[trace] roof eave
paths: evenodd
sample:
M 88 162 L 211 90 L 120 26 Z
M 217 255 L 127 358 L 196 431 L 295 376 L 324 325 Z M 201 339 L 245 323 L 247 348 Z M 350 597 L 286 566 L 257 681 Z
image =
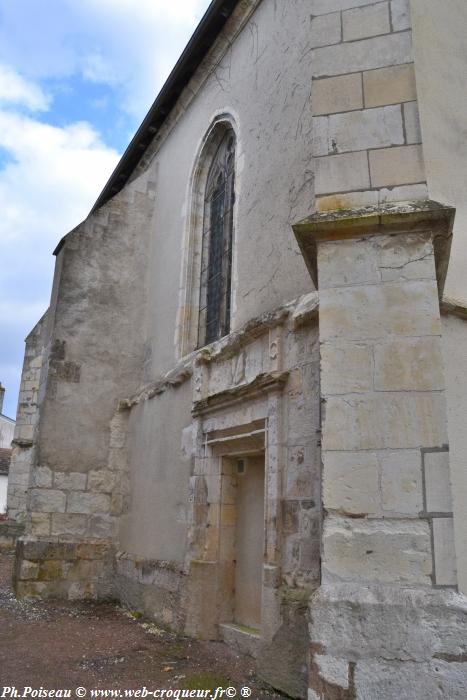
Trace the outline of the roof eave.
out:
M 238 3 L 238 0 L 213 0 L 147 114 L 92 208 L 92 214 L 122 189 L 128 180 L 150 144 L 178 100 L 183 90 L 206 55 Z

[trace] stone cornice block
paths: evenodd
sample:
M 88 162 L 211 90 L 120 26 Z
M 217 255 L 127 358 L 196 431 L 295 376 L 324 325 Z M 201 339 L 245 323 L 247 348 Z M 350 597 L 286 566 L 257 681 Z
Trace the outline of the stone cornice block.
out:
M 32 447 L 34 443 L 32 439 L 18 438 L 14 438 L 16 439 L 13 439 L 11 444 L 18 447 L 23 448 L 28 448 Z
M 209 396 L 193 403 L 192 416 L 197 416 L 201 414 L 207 414 L 212 411 L 222 409 L 244 400 L 255 398 L 260 395 L 275 391 L 281 391 L 287 381 L 289 375 L 289 371 L 280 372 L 276 371 L 258 375 L 251 382 L 243 383 L 231 388 Z
M 432 232 L 433 240 L 439 296 L 442 296 L 449 260 L 455 209 L 430 200 L 394 203 L 356 209 L 342 209 L 315 213 L 292 226 L 293 230 L 315 286 L 318 288 L 317 243 L 321 241 L 332 241 L 383 234 L 402 234 L 416 232 Z
M 467 305 L 464 301 L 448 297 L 444 297 L 441 304 L 441 312 L 444 314 L 449 314 L 457 316 L 462 319 L 467 320 Z

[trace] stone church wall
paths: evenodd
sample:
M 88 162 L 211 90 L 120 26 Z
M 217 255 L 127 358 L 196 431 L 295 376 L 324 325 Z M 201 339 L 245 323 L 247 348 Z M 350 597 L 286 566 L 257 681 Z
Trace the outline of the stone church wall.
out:
M 46 335 L 35 379 L 40 387 L 27 434 L 28 466 L 15 466 L 22 492 L 9 513 L 26 519 L 26 535 L 18 544 L 16 588 L 19 595 L 79 598 L 116 598 L 161 624 L 203 638 L 221 638 L 256 657 L 261 675 L 293 696 L 313 699 L 390 697 L 393 672 L 398 674 L 397 694 L 418 698 L 442 690 L 460 698 L 465 689 L 465 599 L 458 595 L 455 550 L 465 543 L 454 511 L 465 509 L 455 495 L 453 525 L 438 295 L 442 296 L 448 258 L 453 210 L 425 201 L 436 192 L 421 142 L 408 0 L 297 0 L 292 3 L 242 0 L 123 190 L 66 237 L 59 254 Z M 183 325 L 191 280 L 186 255 L 197 232 L 193 189 L 213 123 L 228 123 L 236 135 L 236 187 L 231 334 L 205 349 L 198 349 Z M 236 510 L 233 486 L 237 457 L 253 454 L 264 459 L 265 507 L 260 635 L 232 626 L 232 587 Z M 444 319 L 446 353 L 455 344 L 462 367 L 463 320 Z M 448 405 L 456 437 L 465 401 L 454 392 L 455 372 L 448 368 Z M 460 475 L 462 440 L 454 437 Z
M 205 138 L 214 120 L 224 114 L 233 126 L 237 140 L 235 236 L 233 267 L 232 330 L 236 330 L 252 318 L 277 308 L 313 288 L 295 242 L 290 235 L 290 223 L 307 214 L 314 194 L 311 161 L 312 117 L 309 107 L 312 70 L 307 53 L 312 47 L 308 23 L 308 0 L 286 3 L 242 1 L 230 25 L 235 32 L 231 46 L 221 36 L 197 74 L 187 86 L 178 105 L 145 156 L 145 165 L 156 183 L 156 200 L 151 235 L 148 293 L 152 310 L 149 315 L 146 361 L 146 381 L 168 372 L 181 355 L 177 340 L 177 326 L 183 285 L 182 257 L 192 228 L 193 178 Z M 258 7 L 249 19 L 249 13 Z
M 57 256 L 57 272 L 51 307 L 51 326 L 32 481 L 29 488 L 27 533 L 18 550 L 17 591 L 20 595 L 118 598 L 161 623 L 208 637 L 220 634 L 198 624 L 199 611 L 188 600 L 200 583 L 196 577 L 203 527 L 191 509 L 202 475 L 196 473 L 202 430 L 191 414 L 199 372 L 210 375 L 204 398 L 246 383 L 255 396 L 243 399 L 257 408 L 235 409 L 235 421 L 240 425 L 251 423 L 250 411 L 260 411 L 254 420 L 272 421 L 279 406 L 286 428 L 272 478 L 276 492 L 269 536 L 276 561 L 267 572 L 266 609 L 269 631 L 264 641 L 271 651 L 263 656 L 265 675 L 282 674 L 281 684 L 305 688 L 306 598 L 319 581 L 319 488 L 317 374 L 315 331 L 292 320 L 295 306 L 283 312 L 284 304 L 314 289 L 289 224 L 306 213 L 313 198 L 313 176 L 309 168 L 311 154 L 310 67 L 306 52 L 312 48 L 308 25 L 302 22 L 307 3 L 301 0 L 286 8 L 275 3 L 241 2 L 230 24 L 230 42 L 221 36 L 146 157 L 145 165 L 126 188 L 67 236 Z M 227 114 L 238 136 L 232 328 L 236 332 L 268 314 L 280 314 L 277 323 L 259 321 L 260 332 L 214 358 L 186 372 L 177 341 L 183 251 L 191 227 L 190 206 L 192 179 L 203 140 L 214 118 Z M 272 326 L 286 329 L 275 347 L 287 377 L 282 399 L 258 400 L 274 389 L 257 387 L 256 378 L 270 371 L 269 346 Z M 169 388 L 133 405 L 131 399 L 160 381 Z M 299 637 L 303 653 L 294 652 Z M 285 659 L 295 661 L 287 672 Z M 281 644 L 271 644 L 276 633 Z
M 258 657 L 262 674 L 293 694 L 302 694 L 305 688 L 304 661 L 306 653 L 306 600 L 320 582 L 319 556 L 321 508 L 320 480 L 317 330 L 316 326 L 317 296 L 313 293 L 278 310 L 250 321 L 243 329 L 195 354 L 177 370 L 121 404 L 130 411 L 128 445 L 131 487 L 128 514 L 121 518 L 116 562 L 118 595 L 130 608 L 140 610 L 157 622 L 203 638 L 214 639 L 227 635 L 230 641 Z M 266 455 L 266 506 L 265 538 L 266 556 L 263 572 L 262 638 L 236 639 L 231 607 L 232 591 L 225 550 L 233 545 L 235 492 L 225 459 L 252 452 Z M 193 416 L 183 413 L 183 405 L 193 408 Z M 161 435 L 156 445 L 150 436 L 156 431 Z M 222 495 L 227 490 L 230 495 L 226 502 Z M 218 625 L 227 623 L 224 632 Z

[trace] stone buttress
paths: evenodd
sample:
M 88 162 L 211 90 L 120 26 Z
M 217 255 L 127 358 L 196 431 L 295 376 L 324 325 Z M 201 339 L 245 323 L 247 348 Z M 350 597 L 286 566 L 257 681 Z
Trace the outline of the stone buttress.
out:
M 313 215 L 294 228 L 310 270 L 320 289 L 320 323 L 323 491 L 322 584 L 310 600 L 310 700 L 337 698 L 464 698 L 467 689 L 466 654 L 467 601 L 457 591 L 441 337 L 439 302 L 447 266 L 454 210 L 429 201 L 347 211 L 343 210 Z
M 458 594 L 443 362 L 441 352 L 440 305 L 449 258 L 454 210 L 430 200 L 419 119 L 409 1 L 375 3 L 350 0 L 312 0 L 310 8 L 317 46 L 312 53 L 313 166 L 315 175 L 315 212 L 293 228 L 319 295 L 320 379 L 322 447 L 322 509 L 321 587 L 310 599 L 309 700 L 377 698 L 465 698 L 467 693 L 466 642 L 467 600 Z

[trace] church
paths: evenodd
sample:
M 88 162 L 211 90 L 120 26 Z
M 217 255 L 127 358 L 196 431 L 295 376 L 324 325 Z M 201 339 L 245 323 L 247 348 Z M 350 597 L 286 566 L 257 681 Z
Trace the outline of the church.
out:
M 117 601 L 162 626 L 199 639 L 220 640 L 255 658 L 260 677 L 289 696 L 308 700 L 465 699 L 467 695 L 467 267 L 466 3 L 458 0 L 214 0 L 86 219 L 59 241 L 49 309 L 27 336 L 8 490 L 8 522 L 24 529 L 16 544 L 15 591 L 19 598 Z

